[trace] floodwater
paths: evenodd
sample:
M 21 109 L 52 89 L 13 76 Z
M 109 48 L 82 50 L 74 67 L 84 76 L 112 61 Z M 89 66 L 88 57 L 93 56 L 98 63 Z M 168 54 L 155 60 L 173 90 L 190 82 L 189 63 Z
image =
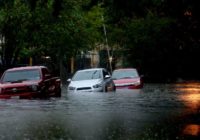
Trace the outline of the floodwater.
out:
M 139 90 L 117 90 L 116 92 L 104 93 L 88 93 L 84 92 L 76 93 L 67 93 L 66 88 L 63 86 L 61 98 L 54 98 L 42 100 L 22 100 L 16 99 L 0 100 L 0 140 L 42 140 L 46 139 L 51 140 L 128 140 L 167 140 L 176 139 L 180 140 L 193 139 L 200 139 L 200 83 L 188 82 L 190 83 L 170 84 L 145 84 L 143 89 Z

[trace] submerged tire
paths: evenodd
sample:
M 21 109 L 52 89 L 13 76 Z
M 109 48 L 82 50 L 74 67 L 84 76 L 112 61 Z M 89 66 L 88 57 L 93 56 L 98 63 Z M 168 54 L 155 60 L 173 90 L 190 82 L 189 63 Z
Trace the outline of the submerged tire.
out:
M 56 92 L 55 95 L 55 97 L 61 97 L 61 88 L 59 87 Z

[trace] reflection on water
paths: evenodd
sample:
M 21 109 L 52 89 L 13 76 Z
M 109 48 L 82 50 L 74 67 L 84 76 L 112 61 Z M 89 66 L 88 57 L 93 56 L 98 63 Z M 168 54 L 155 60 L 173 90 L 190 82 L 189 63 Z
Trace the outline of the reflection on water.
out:
M 189 107 L 191 108 L 189 109 L 197 110 L 195 109 L 199 109 L 200 105 L 200 94 L 198 93 L 199 94 L 195 93 L 191 92 L 193 93 L 186 94 L 188 95 L 181 96 L 182 100 L 183 100 L 185 105 Z
M 180 97 L 180 98 L 186 106 L 188 106 L 190 109 L 195 111 L 200 108 L 200 84 L 198 83 L 189 83 L 185 84 L 181 87 L 183 88 L 177 88 L 182 95 L 178 97 Z
M 200 84 L 146 84 L 143 90 L 117 90 L 116 92 L 104 93 L 67 93 L 65 89 L 63 89 L 63 96 L 60 98 L 53 98 L 45 100 L 19 100 L 15 99 L 7 100 L 0 100 L 0 139 L 61 139 L 84 140 L 103 140 L 142 139 L 158 139 L 162 137 L 167 139 L 169 135 L 171 139 L 176 138 L 179 132 L 176 133 L 168 128 L 176 128 L 178 125 L 172 121 L 171 122 L 162 124 L 165 120 L 177 120 L 174 118 L 187 114 L 193 113 L 198 111 L 200 106 Z M 183 133 L 189 135 L 199 135 L 199 125 L 195 121 L 185 122 L 182 126 L 186 126 L 185 128 L 181 128 Z M 154 126 L 158 126 L 158 129 L 154 130 Z
M 199 116 L 200 104 L 200 84 L 198 83 L 188 83 L 186 84 L 180 84 L 175 86 L 179 87 L 177 89 L 181 94 L 181 96 L 179 96 L 185 106 L 188 107 L 187 111 L 186 111 L 189 116 L 188 117 L 184 123 L 185 123 L 185 125 L 183 129 L 182 134 L 183 135 L 195 136 L 195 137 L 199 138 L 200 132 L 200 127 L 198 119 L 193 118 Z M 191 113 L 192 115 L 189 114 Z M 190 123 L 193 122 L 192 124 Z M 197 124 L 194 124 L 195 123 Z
M 200 133 L 200 125 L 194 124 L 189 124 L 183 129 L 183 133 L 186 135 L 198 136 Z

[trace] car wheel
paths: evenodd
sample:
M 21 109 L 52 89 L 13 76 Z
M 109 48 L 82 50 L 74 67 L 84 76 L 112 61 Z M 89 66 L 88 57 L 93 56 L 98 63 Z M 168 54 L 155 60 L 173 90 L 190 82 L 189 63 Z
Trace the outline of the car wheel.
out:
M 104 86 L 103 92 L 107 92 L 108 90 L 108 88 L 105 84 L 105 88 Z
M 116 87 L 114 83 L 112 84 L 113 90 L 114 91 L 116 91 Z
M 108 83 L 110 84 L 106 86 L 106 92 L 109 91 L 115 91 L 116 89 L 115 84 L 113 83 Z
M 41 98 L 47 98 L 49 94 L 48 91 L 48 90 L 45 86 L 41 91 L 41 92 L 38 97 Z
M 61 97 L 61 88 L 59 87 L 56 92 L 55 95 L 55 97 Z

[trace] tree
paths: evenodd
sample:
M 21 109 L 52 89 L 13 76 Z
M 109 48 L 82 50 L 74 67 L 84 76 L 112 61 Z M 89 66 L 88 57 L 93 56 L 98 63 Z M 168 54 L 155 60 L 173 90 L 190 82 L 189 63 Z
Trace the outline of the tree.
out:
M 18 55 L 23 47 L 27 46 L 26 42 L 24 42 L 25 37 L 26 38 L 28 22 L 30 17 L 30 13 L 28 8 L 27 5 L 22 3 L 18 0 L 17 0 L 13 2 L 11 2 L 9 1 L 4 3 L 4 9 L 3 7 L 0 11 L 0 31 L 1 35 L 4 39 L 3 43 L 2 41 L 1 52 L 1 61 L 3 66 L 8 67 L 9 67 L 15 64 L 17 60 Z
M 3 1 L 0 5 L 1 5 L 0 18 L 0 31 L 3 38 L 5 38 L 1 53 L 2 63 L 3 67 L 11 67 L 17 63 L 17 58 L 22 57 L 33 57 L 38 58 L 42 56 L 50 56 L 54 65 L 60 65 L 60 75 L 64 75 L 63 64 L 65 60 L 65 62 L 79 51 L 92 46 L 100 37 L 99 32 L 100 21 L 100 17 L 95 18 L 95 16 L 99 16 L 102 10 L 97 6 L 91 9 L 91 12 L 83 8 L 88 5 L 89 1 L 73 0 L 44 0 L 46 1 L 39 0 L 35 1 L 31 0 L 15 0 L 11 1 Z
M 172 1 L 174 0 L 152 0 L 148 1 L 144 0 L 134 0 L 130 1 L 116 0 L 109 0 L 104 3 L 108 10 L 108 13 L 110 16 L 108 23 L 111 27 L 109 33 L 111 33 L 110 38 L 115 44 L 115 40 L 120 43 L 123 49 L 128 50 L 129 53 L 128 60 L 134 60 L 129 62 L 129 66 L 137 67 L 139 65 L 145 74 L 152 78 L 161 79 L 165 80 L 169 78 L 175 78 L 179 77 L 188 78 L 197 78 L 199 69 L 196 65 L 199 58 L 199 36 L 197 32 L 199 31 L 199 10 L 200 8 L 196 1 L 184 0 Z M 118 32 L 121 36 L 116 39 Z M 191 70 L 191 67 L 195 67 L 195 68 Z M 195 72 L 195 76 L 191 75 Z

